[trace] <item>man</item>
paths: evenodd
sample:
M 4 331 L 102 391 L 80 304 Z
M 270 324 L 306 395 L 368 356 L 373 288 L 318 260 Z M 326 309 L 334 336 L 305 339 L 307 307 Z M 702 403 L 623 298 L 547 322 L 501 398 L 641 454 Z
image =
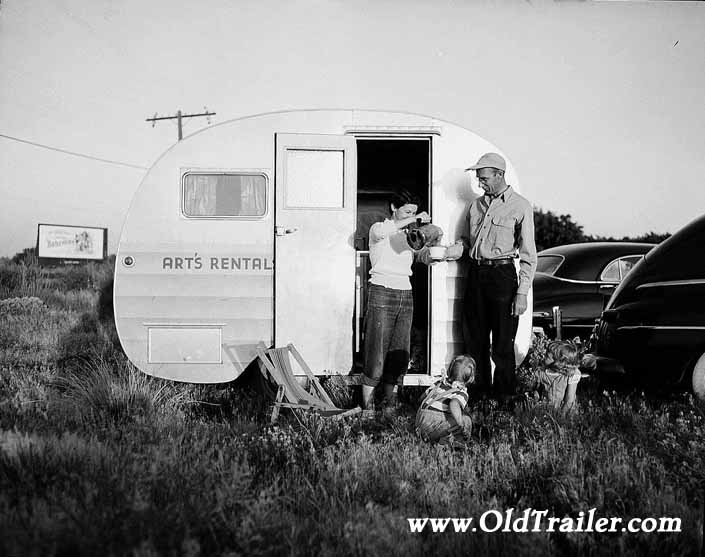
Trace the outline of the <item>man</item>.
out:
M 503 401 L 515 395 L 516 383 L 516 371 L 514 344 L 519 317 L 527 308 L 527 295 L 532 282 L 537 260 L 534 234 L 533 211 L 530 202 L 514 191 L 505 181 L 506 164 L 504 158 L 495 153 L 487 153 L 465 171 L 474 170 L 484 194 L 471 204 L 466 217 L 466 233 L 463 237 L 463 243 L 450 246 L 447 253 L 448 259 L 456 259 L 464 255 L 468 256 L 470 262 L 463 304 L 463 326 L 466 337 L 466 350 L 476 359 L 479 384 L 488 389 L 492 386 L 495 395 Z M 492 358 L 495 364 L 494 383 L 491 378 L 490 355 L 490 332 L 492 336 Z M 514 263 L 517 256 L 519 261 L 518 277 Z

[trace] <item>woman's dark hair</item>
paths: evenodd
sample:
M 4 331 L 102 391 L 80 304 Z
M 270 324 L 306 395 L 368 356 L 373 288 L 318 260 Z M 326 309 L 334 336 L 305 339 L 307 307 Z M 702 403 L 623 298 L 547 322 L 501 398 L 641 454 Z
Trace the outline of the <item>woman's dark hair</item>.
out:
M 390 204 L 394 205 L 397 209 L 407 204 L 412 204 L 420 206 L 420 197 L 406 189 L 401 189 L 396 191 L 391 192 L 388 196 L 388 200 Z

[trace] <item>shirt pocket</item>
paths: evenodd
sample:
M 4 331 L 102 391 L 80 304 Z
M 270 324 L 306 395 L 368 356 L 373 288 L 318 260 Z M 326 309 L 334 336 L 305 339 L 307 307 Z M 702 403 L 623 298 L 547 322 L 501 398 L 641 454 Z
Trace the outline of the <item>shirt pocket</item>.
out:
M 468 220 L 469 228 L 469 235 L 473 242 L 478 237 L 482 224 L 482 217 L 479 215 L 474 213 L 470 213 Z
M 491 220 L 492 224 L 490 237 L 491 243 L 491 249 L 498 254 L 505 254 L 512 251 L 514 248 L 515 236 L 514 238 L 516 222 L 514 218 L 510 217 L 493 216 Z

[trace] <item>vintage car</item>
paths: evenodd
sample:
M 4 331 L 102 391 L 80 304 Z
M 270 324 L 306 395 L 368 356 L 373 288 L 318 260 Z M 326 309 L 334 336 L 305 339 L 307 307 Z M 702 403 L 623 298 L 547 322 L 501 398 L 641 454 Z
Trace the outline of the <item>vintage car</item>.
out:
M 690 386 L 701 398 L 705 396 L 705 258 L 703 251 L 705 244 L 705 214 L 686 226 L 646 255 L 644 261 L 618 286 L 596 326 L 589 343 L 589 356 L 583 363 L 585 368 L 598 374 L 621 373 L 646 384 L 651 383 Z
M 556 336 L 560 325 L 562 338 L 578 337 L 587 340 L 608 299 L 633 266 L 641 260 L 656 244 L 623 242 L 593 242 L 558 246 L 538 252 L 537 270 L 533 282 L 533 326 L 542 328 L 544 333 L 552 338 Z

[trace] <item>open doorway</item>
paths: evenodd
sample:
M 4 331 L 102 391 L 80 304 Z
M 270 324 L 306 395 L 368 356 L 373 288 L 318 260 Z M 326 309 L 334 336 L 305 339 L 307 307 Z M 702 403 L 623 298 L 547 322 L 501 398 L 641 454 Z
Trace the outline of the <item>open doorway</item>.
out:
M 357 137 L 357 226 L 355 238 L 356 258 L 356 313 L 354 327 L 354 372 L 361 372 L 363 363 L 364 329 L 363 320 L 366 306 L 369 275 L 369 230 L 371 225 L 391 216 L 386 195 L 391 191 L 405 189 L 416 195 L 420 200 L 419 212 L 426 211 L 431 214 L 430 184 L 431 180 L 431 137 Z M 426 265 L 413 262 L 411 280 L 414 303 L 414 312 L 411 337 L 411 359 L 409 373 L 428 373 L 429 340 L 430 336 L 429 311 L 430 271 Z

